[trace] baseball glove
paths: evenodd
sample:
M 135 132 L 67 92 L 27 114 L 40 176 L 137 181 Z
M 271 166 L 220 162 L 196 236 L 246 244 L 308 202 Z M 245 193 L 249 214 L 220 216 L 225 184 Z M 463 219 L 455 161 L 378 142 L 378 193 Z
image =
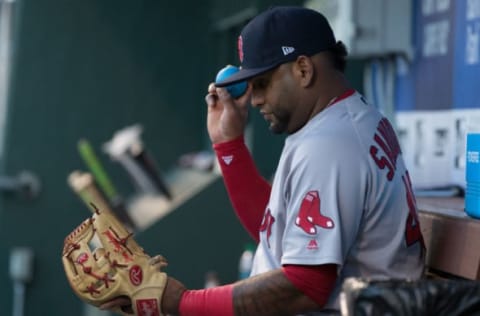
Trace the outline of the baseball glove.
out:
M 153 316 L 161 316 L 161 299 L 167 280 L 167 275 L 159 270 L 167 264 L 163 257 L 151 257 L 138 245 L 129 232 L 114 215 L 97 189 L 90 174 L 77 172 L 73 172 L 69 177 L 69 183 L 72 188 L 90 208 L 94 215 L 86 220 L 65 238 L 62 256 L 62 260 L 66 275 L 71 287 L 77 296 L 82 300 L 97 307 L 108 301 L 120 296 L 126 296 L 130 298 L 133 312 L 119 309 L 114 311 L 124 315 Z

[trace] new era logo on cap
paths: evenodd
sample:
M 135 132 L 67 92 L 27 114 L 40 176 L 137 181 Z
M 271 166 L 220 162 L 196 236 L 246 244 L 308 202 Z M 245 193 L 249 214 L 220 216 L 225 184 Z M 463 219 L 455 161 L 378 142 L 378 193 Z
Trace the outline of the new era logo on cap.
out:
M 293 47 L 285 46 L 280 47 L 282 48 L 282 51 L 285 56 L 294 52 L 295 50 L 295 48 Z

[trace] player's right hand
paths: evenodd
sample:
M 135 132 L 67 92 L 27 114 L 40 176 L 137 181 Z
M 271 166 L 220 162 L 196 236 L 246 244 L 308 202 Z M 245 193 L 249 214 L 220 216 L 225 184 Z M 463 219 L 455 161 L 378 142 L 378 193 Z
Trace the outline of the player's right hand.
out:
M 216 88 L 213 82 L 208 86 L 208 93 L 205 98 L 208 107 L 207 122 L 207 127 L 210 139 L 213 144 L 229 141 L 239 137 L 243 134 L 247 123 L 249 102 L 251 90 L 250 83 L 248 86 L 246 93 L 238 99 L 233 99 L 225 88 Z

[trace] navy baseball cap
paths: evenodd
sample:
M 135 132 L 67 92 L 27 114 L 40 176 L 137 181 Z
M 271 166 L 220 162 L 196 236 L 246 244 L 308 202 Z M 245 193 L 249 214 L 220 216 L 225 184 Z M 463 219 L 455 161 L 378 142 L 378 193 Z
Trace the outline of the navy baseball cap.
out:
M 292 61 L 301 55 L 310 56 L 333 47 L 337 43 L 334 34 L 327 20 L 320 12 L 302 7 L 290 6 L 278 6 L 269 9 L 252 19 L 243 29 L 238 39 L 238 53 L 241 64 L 240 71 L 222 81 L 216 83 L 217 87 L 222 87 L 246 80 L 270 70 L 284 63 Z

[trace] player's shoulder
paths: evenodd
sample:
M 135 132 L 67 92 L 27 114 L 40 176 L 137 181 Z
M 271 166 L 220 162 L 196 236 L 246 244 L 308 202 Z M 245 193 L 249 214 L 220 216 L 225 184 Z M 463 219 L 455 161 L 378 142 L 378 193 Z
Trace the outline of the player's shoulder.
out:
M 359 93 L 355 93 L 319 113 L 308 122 L 301 130 L 287 138 L 287 142 L 308 149 L 309 147 L 332 148 L 336 147 L 342 152 L 350 150 L 357 151 L 357 146 L 362 146 L 366 139 L 371 138 L 374 134 L 378 124 L 382 119 L 382 114 Z
M 334 126 L 330 129 L 324 129 L 320 131 L 308 133 L 300 139 L 296 139 L 294 144 L 291 147 L 291 153 L 297 160 L 306 161 L 304 162 L 310 161 L 313 163 L 328 162 L 330 161 L 339 163 L 353 159 L 359 159 L 367 153 L 359 141 L 353 130 L 348 127 L 344 128 L 339 128 L 338 125 Z

